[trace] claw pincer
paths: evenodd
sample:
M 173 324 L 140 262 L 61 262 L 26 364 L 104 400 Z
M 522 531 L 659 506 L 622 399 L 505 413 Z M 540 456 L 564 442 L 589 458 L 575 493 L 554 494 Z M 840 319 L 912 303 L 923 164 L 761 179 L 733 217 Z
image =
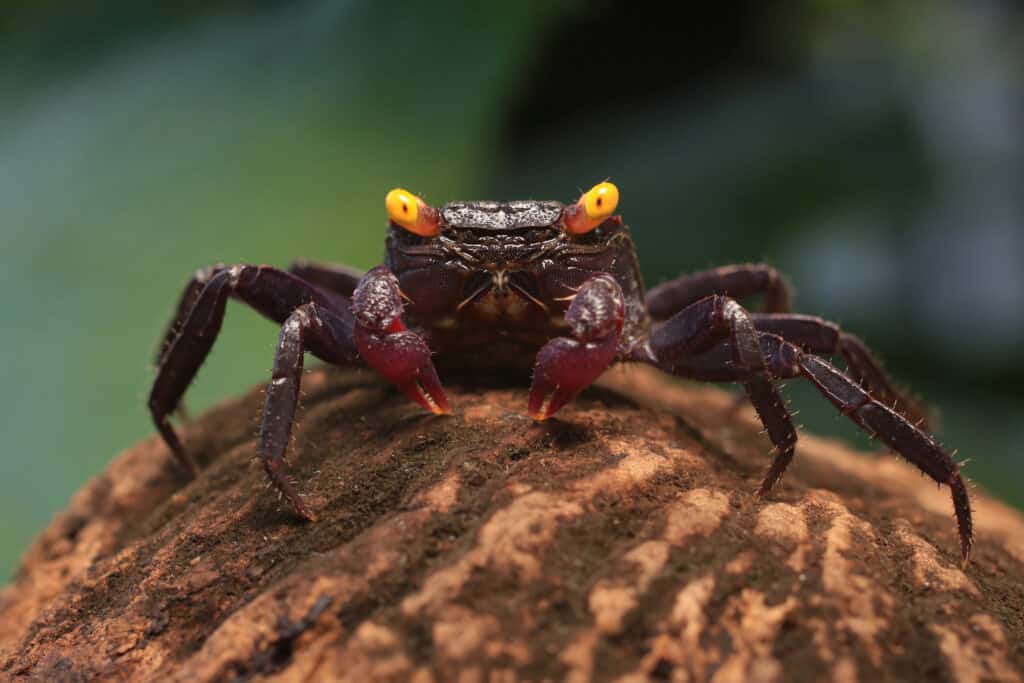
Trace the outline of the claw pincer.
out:
M 530 392 L 528 410 L 531 417 L 537 420 L 547 419 L 597 379 L 615 360 L 625 317 L 625 300 L 621 287 L 610 275 L 600 274 L 586 281 L 575 295 L 565 313 L 565 319 L 573 334 L 572 338 L 558 337 L 545 344 L 538 354 Z
M 396 277 L 384 267 L 380 266 L 369 271 L 360 282 L 352 295 L 352 312 L 355 318 L 354 337 L 356 347 L 363 361 L 419 405 L 436 414 L 450 413 L 450 406 L 433 364 L 429 347 L 419 335 L 406 329 L 401 317 L 404 307 L 403 296 Z

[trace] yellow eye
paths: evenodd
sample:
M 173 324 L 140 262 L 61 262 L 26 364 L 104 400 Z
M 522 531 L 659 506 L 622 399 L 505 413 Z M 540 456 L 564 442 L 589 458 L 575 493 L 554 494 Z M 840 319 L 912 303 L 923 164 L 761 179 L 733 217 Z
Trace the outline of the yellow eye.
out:
M 616 209 L 619 199 L 619 192 L 617 187 L 609 182 L 602 182 L 583 195 L 584 208 L 588 218 L 602 220 L 611 215 Z
M 423 202 L 420 198 L 401 188 L 392 189 L 387 195 L 385 202 L 390 221 L 415 234 L 425 237 L 433 237 L 439 233 L 439 215 L 437 211 Z
M 595 186 L 581 196 L 577 203 L 566 207 L 563 214 L 563 223 L 567 232 L 571 234 L 584 234 L 594 229 L 612 215 L 617 207 L 619 199 L 619 192 L 617 187 L 609 182 L 604 182 Z
M 403 189 L 397 188 L 390 191 L 385 198 L 386 206 L 390 220 L 404 227 L 414 226 L 418 216 L 418 197 Z

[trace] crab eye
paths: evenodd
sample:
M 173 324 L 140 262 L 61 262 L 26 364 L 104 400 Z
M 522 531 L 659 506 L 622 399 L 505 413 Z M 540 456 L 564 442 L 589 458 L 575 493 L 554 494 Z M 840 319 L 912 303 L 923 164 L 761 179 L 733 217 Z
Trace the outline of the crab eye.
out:
M 439 215 L 436 209 L 426 204 L 422 199 L 403 189 L 397 187 L 388 193 L 385 200 L 386 207 L 390 221 L 413 233 L 423 237 L 435 237 L 439 232 Z
M 581 196 L 577 203 L 566 208 L 562 218 L 567 232 L 574 234 L 584 234 L 594 229 L 615 212 L 619 199 L 619 192 L 617 187 L 609 182 L 604 182 L 595 186 Z

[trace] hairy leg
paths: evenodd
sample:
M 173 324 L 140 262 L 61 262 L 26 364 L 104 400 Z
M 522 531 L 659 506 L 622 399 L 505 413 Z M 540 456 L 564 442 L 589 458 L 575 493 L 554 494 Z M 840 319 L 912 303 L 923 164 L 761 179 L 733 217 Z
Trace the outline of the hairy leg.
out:
M 811 353 L 818 354 L 840 354 L 848 363 L 848 375 L 876 398 L 924 429 L 928 429 L 927 409 L 905 392 L 897 389 L 879 362 L 863 342 L 858 337 L 844 331 L 836 324 L 814 316 L 794 314 L 752 314 L 751 318 L 756 328 L 760 331 L 777 335 Z
M 268 386 L 260 433 L 259 453 L 267 474 L 274 486 L 288 501 L 298 515 L 312 520 L 314 516 L 299 495 L 285 473 L 285 459 L 298 400 L 304 357 L 307 351 L 324 361 L 338 365 L 348 364 L 360 359 L 425 408 L 436 413 L 448 413 L 449 405 L 432 363 L 430 349 L 418 335 L 405 329 L 401 319 L 403 305 L 396 278 L 384 268 L 376 268 L 367 273 L 353 292 L 351 308 L 336 310 L 316 302 L 307 303 L 295 309 L 283 323 L 275 355 L 272 379 Z
M 347 300 L 360 276 L 339 266 L 332 281 L 330 267 L 300 262 L 295 264 L 289 269 L 289 273 L 304 281 L 307 285 L 321 289 L 323 298 L 331 300 L 335 307 L 347 306 Z M 158 367 L 162 364 L 165 356 L 179 334 L 181 329 L 206 286 L 214 277 L 230 268 L 223 264 L 216 264 L 196 271 L 182 291 L 175 313 L 167 327 L 156 357 L 156 363 Z M 328 285 L 340 285 L 349 276 L 354 278 L 353 284 L 346 292 L 344 287 L 336 288 Z M 257 268 L 264 271 L 275 270 L 266 266 L 252 266 L 242 265 L 234 268 Z M 306 278 L 303 273 L 309 273 L 320 277 Z M 282 322 L 269 315 L 276 322 Z M 334 296 L 341 293 L 342 297 Z
M 296 261 L 289 266 L 288 271 L 297 276 L 324 289 L 350 298 L 364 273 L 357 269 L 346 266 L 306 261 Z
M 573 336 L 553 338 L 538 353 L 529 397 L 528 412 L 535 420 L 546 420 L 600 376 L 616 358 L 625 315 L 625 299 L 621 288 L 611 275 L 602 274 L 587 279 L 576 293 L 565 314 Z
M 396 278 L 384 268 L 376 268 L 362 278 L 350 302 L 339 295 L 328 293 L 288 273 L 266 267 L 240 266 L 216 269 L 197 294 L 195 280 L 187 288 L 182 300 L 193 299 L 173 325 L 179 330 L 163 357 L 150 397 L 149 406 L 158 430 L 179 461 L 194 474 L 197 470 L 194 460 L 188 455 L 167 419 L 212 347 L 223 320 L 228 298 L 238 298 L 282 325 L 260 429 L 259 453 L 271 482 L 298 514 L 312 520 L 312 515 L 284 473 L 285 457 L 297 405 L 305 351 L 337 366 L 364 362 L 418 403 L 432 412 L 448 412 L 448 403 L 433 366 L 429 348 L 418 335 L 405 329 L 401 319 L 403 305 Z
M 934 439 L 907 419 L 874 397 L 854 380 L 824 360 L 775 335 L 761 332 L 760 338 L 762 353 L 773 376 L 784 378 L 802 377 L 808 380 L 844 415 L 872 436 L 880 440 L 935 481 L 949 486 L 956 517 L 963 561 L 968 560 L 973 541 L 973 529 L 970 503 L 966 485 L 960 473 L 960 467 Z M 685 359 L 671 368 L 676 375 L 711 381 L 745 381 L 750 372 L 734 365 L 731 360 L 734 354 L 730 342 L 724 342 L 703 355 Z
M 678 369 L 679 363 L 717 347 L 727 348 L 730 352 L 728 359 L 720 361 L 744 384 L 746 392 L 773 444 L 774 458 L 759 490 L 762 494 L 767 493 L 783 473 L 793 457 L 797 436 L 790 414 L 765 361 L 760 338 L 749 315 L 735 300 L 717 295 L 712 295 L 690 305 L 653 332 L 648 346 L 651 362 L 670 372 L 681 374 Z
M 226 268 L 222 263 L 196 271 L 184 288 L 181 295 L 173 317 L 166 329 L 156 356 L 156 366 L 159 367 L 162 363 L 167 352 L 180 332 L 181 327 L 184 323 L 202 291 L 213 276 Z
M 286 474 L 286 454 L 298 402 L 305 352 L 309 351 L 322 360 L 338 365 L 352 363 L 358 357 L 353 337 L 353 321 L 350 313 L 333 311 L 316 302 L 310 302 L 295 309 L 283 323 L 275 355 L 271 380 L 266 389 L 266 396 L 259 433 L 259 454 L 265 470 L 272 484 L 300 517 L 313 520 L 314 516 L 305 504 Z
M 647 294 L 645 301 L 648 311 L 655 320 L 664 320 L 703 298 L 715 294 L 739 299 L 758 294 L 765 294 L 763 309 L 768 312 L 788 312 L 791 308 L 791 288 L 785 277 L 774 268 L 764 264 L 743 264 L 725 266 L 682 276 L 654 287 Z
M 325 293 L 293 275 L 265 266 L 238 265 L 230 268 L 216 267 L 207 272 L 202 271 L 187 285 L 180 302 L 178 313 L 167 334 L 174 337 L 160 355 L 158 371 L 150 393 L 148 404 L 154 423 L 168 446 L 185 469 L 194 474 L 198 471 L 195 462 L 182 445 L 167 417 L 177 408 L 184 393 L 211 349 L 222 324 L 228 299 L 235 298 L 242 300 L 270 319 L 283 323 L 294 310 L 305 303 L 314 302 L 329 307 L 340 298 Z

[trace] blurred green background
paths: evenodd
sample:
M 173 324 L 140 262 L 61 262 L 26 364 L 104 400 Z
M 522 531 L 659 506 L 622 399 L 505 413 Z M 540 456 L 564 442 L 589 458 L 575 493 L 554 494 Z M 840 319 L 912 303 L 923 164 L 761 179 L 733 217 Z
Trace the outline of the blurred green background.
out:
M 382 258 L 384 192 L 400 184 L 437 203 L 464 198 L 573 198 L 607 176 L 622 189 L 621 211 L 633 227 L 649 285 L 684 271 L 730 262 L 766 259 L 792 274 L 801 311 L 827 316 L 864 335 L 895 373 L 941 410 L 944 442 L 972 459 L 967 473 L 986 490 L 1024 506 L 1024 356 L 1024 14 L 1011 2 L 785 2 L 707 3 L 678 18 L 641 2 L 522 2 L 475 8 L 461 2 L 234 1 L 10 0 L 0 6 L 0 277 L 2 385 L 0 410 L 0 579 L 9 575 L 28 541 L 81 484 L 124 447 L 152 432 L 144 406 L 153 350 L 182 285 L 193 270 L 217 261 L 285 264 L 301 256 L 370 267 Z M 187 398 L 194 412 L 267 378 L 277 331 L 246 309 L 233 306 L 219 343 Z M 789 386 L 810 429 L 865 441 L 804 387 Z

